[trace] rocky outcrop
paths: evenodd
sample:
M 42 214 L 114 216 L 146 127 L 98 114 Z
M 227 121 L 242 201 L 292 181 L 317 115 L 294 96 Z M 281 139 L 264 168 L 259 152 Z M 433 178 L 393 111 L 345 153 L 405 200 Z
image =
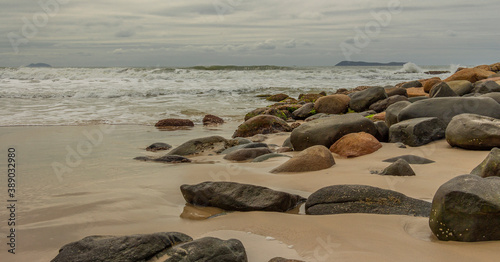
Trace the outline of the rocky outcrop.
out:
M 350 133 L 365 132 L 373 135 L 377 135 L 377 129 L 372 121 L 358 114 L 348 114 L 344 115 L 336 115 L 331 117 L 323 118 L 304 123 L 293 131 L 291 135 L 291 142 L 295 151 L 300 151 L 315 145 L 322 145 L 328 148 L 339 139 L 343 136 Z
M 308 198 L 305 206 L 307 215 L 328 215 L 333 214 L 356 213 L 391 214 L 398 215 L 420 216 L 425 217 L 429 216 L 431 204 L 427 202 L 408 197 L 398 192 L 364 185 L 336 185 L 323 188 L 315 192 Z
M 60 249 L 58 255 L 50 262 L 93 262 L 97 261 L 116 262 L 129 262 L 146 261 L 164 252 L 168 249 L 178 244 L 188 242 L 193 238 L 181 233 L 172 232 L 170 233 L 158 233 L 146 235 L 135 235 L 118 237 L 112 236 L 89 236 L 79 241 L 67 244 Z
M 316 145 L 318 146 L 313 146 L 306 149 L 286 162 L 271 171 L 271 173 L 290 173 L 301 172 L 316 171 L 326 169 L 332 167 L 335 163 L 334 159 L 330 151 L 325 147 L 321 145 Z
M 206 237 L 204 238 L 198 239 L 191 242 L 181 244 L 170 249 L 167 252 L 169 258 L 164 261 L 167 262 L 210 261 L 225 262 L 246 262 L 248 261 L 246 252 L 244 246 L 240 241 L 235 239 L 223 240 L 211 237 Z
M 353 110 L 357 112 L 362 112 L 366 110 L 374 103 L 380 100 L 387 98 L 387 95 L 383 87 L 373 87 L 368 89 L 351 94 L 350 97 L 351 99 L 349 103 L 349 107 Z
M 476 175 L 484 178 L 492 176 L 495 176 L 500 177 L 500 149 L 498 148 L 493 148 L 489 154 L 484 161 L 471 171 L 471 175 Z
M 238 127 L 238 129 L 234 132 L 233 137 L 249 137 L 253 136 L 257 134 L 266 134 L 284 132 L 290 132 L 292 129 L 284 120 L 274 116 L 266 115 L 259 115 L 261 116 L 256 116 L 246 121 Z
M 168 144 L 159 142 L 155 143 L 154 143 L 147 147 L 146 150 L 149 151 L 155 152 L 157 151 L 168 150 L 172 148 L 172 146 Z
M 429 223 L 431 229 L 434 234 L 439 240 L 448 241 L 457 241 L 470 242 L 500 240 L 500 190 L 500 177 L 494 177 L 483 178 L 474 175 L 462 175 L 454 178 L 444 184 L 437 190 L 432 203 L 432 208 Z
M 165 119 L 158 121 L 155 125 L 155 127 L 161 128 L 170 127 L 190 127 L 194 126 L 194 124 L 191 120 L 187 119 Z
M 182 195 L 187 202 L 194 205 L 217 207 L 229 211 L 271 211 L 284 212 L 294 208 L 305 199 L 300 196 L 273 190 L 268 188 L 254 185 L 242 184 L 230 182 L 206 182 L 195 185 L 182 185 L 181 188 Z
M 353 133 L 345 135 L 336 142 L 330 147 L 330 151 L 344 157 L 350 158 L 357 157 L 373 153 L 382 148 L 382 144 L 372 135 L 364 132 L 358 133 Z
M 221 151 L 228 147 L 228 140 L 222 137 L 218 136 L 207 137 L 203 138 L 193 139 L 186 142 L 174 149 L 169 152 L 168 155 L 176 155 L 185 156 L 190 155 L 201 154 L 207 152 L 213 153 Z
M 389 141 L 392 143 L 401 142 L 407 145 L 414 147 L 421 146 L 429 143 L 433 141 L 441 139 L 445 137 L 445 133 L 446 125 L 442 121 L 435 117 L 430 117 L 428 118 L 417 118 L 403 121 L 393 125 L 389 129 Z
M 321 97 L 314 103 L 314 108 L 317 113 L 336 114 L 341 114 L 347 112 L 349 105 L 350 99 L 347 95 L 337 94 L 336 95 L 332 95 Z
M 454 117 L 447 127 L 446 130 L 446 141 L 452 146 L 468 149 L 479 150 L 489 150 L 495 147 L 500 147 L 500 120 L 494 118 L 471 114 L 462 114 Z

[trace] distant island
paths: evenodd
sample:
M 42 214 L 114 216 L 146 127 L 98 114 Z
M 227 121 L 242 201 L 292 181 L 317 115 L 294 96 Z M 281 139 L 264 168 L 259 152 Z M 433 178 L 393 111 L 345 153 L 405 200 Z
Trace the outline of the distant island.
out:
M 384 63 L 372 62 L 354 61 L 343 61 L 339 63 L 334 66 L 402 66 L 407 63 L 405 62 L 396 62 Z
M 44 63 L 32 63 L 26 66 L 27 67 L 33 67 L 31 68 L 40 67 L 52 67 L 51 65 Z

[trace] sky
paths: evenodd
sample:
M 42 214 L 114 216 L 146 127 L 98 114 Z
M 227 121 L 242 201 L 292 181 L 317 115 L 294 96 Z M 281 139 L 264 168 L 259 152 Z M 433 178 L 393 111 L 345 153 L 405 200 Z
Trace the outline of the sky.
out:
M 82 0 L 0 0 L 0 67 L 16 67 L 39 62 L 47 63 L 57 67 L 162 67 L 208 65 L 269 65 L 292 66 L 332 66 L 341 61 L 413 62 L 419 65 L 475 65 L 499 62 L 500 33 L 496 18 L 500 9 L 500 1 L 496 0 L 352 0 L 348 1 L 330 0 L 281 0 L 102 0 L 98 1 Z

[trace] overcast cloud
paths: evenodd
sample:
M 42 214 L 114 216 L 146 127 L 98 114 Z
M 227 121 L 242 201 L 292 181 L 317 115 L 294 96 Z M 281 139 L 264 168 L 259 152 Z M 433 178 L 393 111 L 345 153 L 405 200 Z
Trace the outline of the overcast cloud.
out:
M 472 65 L 498 62 L 500 35 L 495 17 L 500 9 L 500 2 L 496 0 L 443 0 L 439 1 L 429 0 L 376 0 L 327 1 L 321 0 L 281 0 L 145 0 L 141 1 L 107 0 L 96 1 L 70 0 L 0 0 L 0 66 L 20 66 L 35 62 L 44 62 L 57 66 L 187 66 L 223 64 L 246 65 L 260 65 L 267 64 L 293 66 L 334 65 L 343 60 L 355 60 L 388 62 L 393 61 L 410 61 L 422 65 L 437 65 L 456 64 Z

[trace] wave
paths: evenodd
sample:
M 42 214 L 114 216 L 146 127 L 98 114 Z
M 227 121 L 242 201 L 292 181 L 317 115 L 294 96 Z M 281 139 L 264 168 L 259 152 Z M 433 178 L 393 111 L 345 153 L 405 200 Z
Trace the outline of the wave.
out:
M 218 66 L 219 65 L 215 65 L 213 66 L 199 66 L 189 67 L 186 69 L 205 70 L 211 70 L 209 71 L 218 70 L 233 70 L 238 71 L 267 70 L 297 70 L 297 68 L 279 66 L 269 65 L 247 66 L 222 65 Z
M 401 69 L 397 72 L 410 73 L 423 73 L 424 71 L 424 70 L 414 63 L 410 62 L 409 62 L 405 64 L 404 64 L 402 69 Z

